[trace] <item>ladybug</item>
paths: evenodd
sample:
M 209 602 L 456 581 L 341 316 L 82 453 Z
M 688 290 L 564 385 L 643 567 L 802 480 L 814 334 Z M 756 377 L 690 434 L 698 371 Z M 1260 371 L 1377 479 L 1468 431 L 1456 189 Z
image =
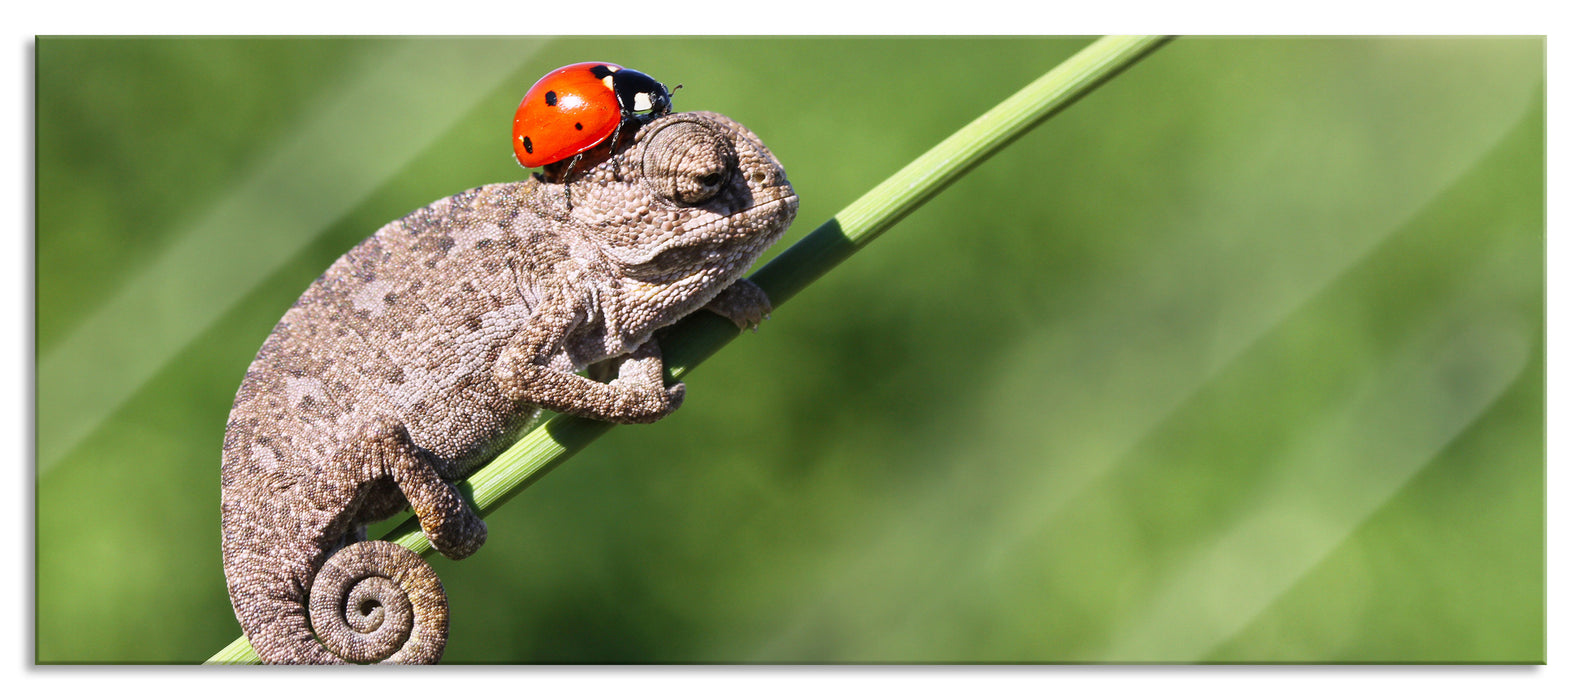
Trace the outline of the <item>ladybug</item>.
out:
M 671 92 L 667 87 L 646 74 L 610 63 L 587 62 L 565 66 L 548 73 L 530 88 L 516 111 L 513 129 L 513 147 L 518 161 L 526 168 L 539 167 L 574 157 L 597 146 L 614 135 L 629 122 L 642 123 L 671 112 Z

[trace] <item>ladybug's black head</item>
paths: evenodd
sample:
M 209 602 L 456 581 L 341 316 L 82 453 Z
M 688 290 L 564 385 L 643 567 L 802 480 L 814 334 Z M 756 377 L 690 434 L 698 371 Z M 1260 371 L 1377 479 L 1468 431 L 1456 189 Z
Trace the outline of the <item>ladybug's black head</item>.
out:
M 613 90 L 621 107 L 623 118 L 645 122 L 657 117 L 669 114 L 672 110 L 670 90 L 664 85 L 646 74 L 635 70 L 624 68 L 610 73 Z M 595 69 L 595 74 L 603 80 L 604 75 L 598 75 L 599 69 Z

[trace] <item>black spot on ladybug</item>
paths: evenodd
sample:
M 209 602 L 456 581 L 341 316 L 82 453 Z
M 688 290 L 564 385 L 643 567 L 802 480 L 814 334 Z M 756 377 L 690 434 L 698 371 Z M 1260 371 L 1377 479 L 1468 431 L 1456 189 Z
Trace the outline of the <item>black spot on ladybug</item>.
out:
M 590 68 L 590 72 L 597 78 L 602 79 L 615 73 L 606 65 L 600 64 Z
M 557 104 L 557 94 L 553 91 L 547 91 L 545 95 L 545 105 L 553 107 Z
M 583 130 L 583 125 L 579 122 L 578 122 L 574 124 L 575 128 L 577 131 Z
M 525 152 L 529 154 L 533 154 L 533 149 L 531 141 L 529 137 L 523 136 L 521 140 L 524 147 Z

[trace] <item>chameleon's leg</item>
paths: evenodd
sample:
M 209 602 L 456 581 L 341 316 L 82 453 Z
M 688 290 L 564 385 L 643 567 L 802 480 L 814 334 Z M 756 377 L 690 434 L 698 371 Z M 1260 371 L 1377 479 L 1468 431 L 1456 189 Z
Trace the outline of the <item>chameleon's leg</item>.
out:
M 557 347 L 565 333 L 555 331 L 556 326 L 545 323 L 530 325 L 524 336 L 511 343 L 496 361 L 493 370 L 496 384 L 509 400 L 529 403 L 549 410 L 603 421 L 621 423 L 646 423 L 656 421 L 677 409 L 684 398 L 684 384 L 664 386 L 662 359 L 657 342 L 649 340 L 622 361 L 617 379 L 606 384 L 570 372 L 549 368 L 550 348 Z
M 449 559 L 462 559 L 474 553 L 484 542 L 487 536 L 487 525 L 472 510 L 454 486 L 443 479 L 437 469 L 412 442 L 404 426 L 392 419 L 377 422 L 366 434 L 363 443 L 371 452 L 368 463 L 376 465 L 379 471 L 390 475 L 411 506 L 425 535 L 436 550 Z
M 773 307 L 772 302 L 764 291 L 751 281 L 744 279 L 738 279 L 707 303 L 706 309 L 731 321 L 740 329 L 756 329 L 760 322 L 767 319 Z
M 631 353 L 620 360 L 617 371 L 617 376 L 608 383 L 618 387 L 630 387 L 635 391 L 665 391 L 662 354 L 657 340 L 651 338 Z M 678 384 L 674 387 L 679 393 L 684 391 L 684 385 Z

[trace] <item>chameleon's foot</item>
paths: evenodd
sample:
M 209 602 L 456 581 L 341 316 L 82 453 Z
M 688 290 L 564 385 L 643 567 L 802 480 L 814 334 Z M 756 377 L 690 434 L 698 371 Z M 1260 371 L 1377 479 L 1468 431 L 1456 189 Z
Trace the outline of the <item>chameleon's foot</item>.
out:
M 738 279 L 707 303 L 706 309 L 731 321 L 740 329 L 756 331 L 759 324 L 768 318 L 773 306 L 771 301 L 765 292 L 755 284 L 745 279 Z

